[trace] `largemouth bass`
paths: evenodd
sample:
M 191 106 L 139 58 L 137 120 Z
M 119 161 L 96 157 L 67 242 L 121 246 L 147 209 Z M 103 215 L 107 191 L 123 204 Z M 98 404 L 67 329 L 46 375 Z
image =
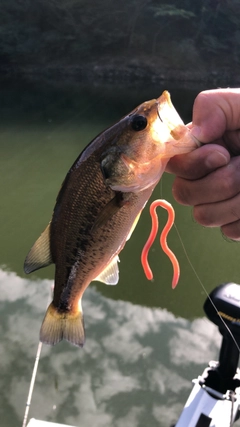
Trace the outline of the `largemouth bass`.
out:
M 169 93 L 165 91 L 159 98 L 143 103 L 111 127 L 100 134 L 84 149 L 68 172 L 58 195 L 53 213 L 52 220 L 33 246 L 26 258 L 24 268 L 27 274 L 55 262 L 55 282 L 53 300 L 46 313 L 40 332 L 40 341 L 53 345 L 64 339 L 78 346 L 84 346 L 85 336 L 81 301 L 85 290 L 94 279 L 112 285 L 118 283 L 118 255 L 133 232 L 142 210 L 160 179 L 170 158 L 175 155 L 185 153 L 197 148 L 198 143 L 183 123 L 171 102 Z

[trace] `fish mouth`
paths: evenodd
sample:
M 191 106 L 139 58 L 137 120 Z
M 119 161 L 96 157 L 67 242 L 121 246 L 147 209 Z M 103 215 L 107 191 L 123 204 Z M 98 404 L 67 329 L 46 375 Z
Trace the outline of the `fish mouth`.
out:
M 161 128 L 161 137 L 164 147 L 164 153 L 162 153 L 163 157 L 171 157 L 178 154 L 183 154 L 192 151 L 201 146 L 201 142 L 197 138 L 193 136 L 190 129 L 185 125 L 171 101 L 170 94 L 165 90 L 162 95 L 156 100 L 157 108 L 157 119 L 159 128 Z
M 158 104 L 159 106 L 159 102 L 157 102 L 157 113 L 158 117 L 163 124 L 163 119 L 162 119 L 160 114 Z
M 184 124 L 175 108 L 174 107 L 171 101 L 171 98 L 169 92 L 165 90 L 160 97 L 156 100 L 157 102 L 157 114 L 159 118 L 159 120 L 167 126 L 170 132 L 172 131 L 180 125 L 184 125 Z

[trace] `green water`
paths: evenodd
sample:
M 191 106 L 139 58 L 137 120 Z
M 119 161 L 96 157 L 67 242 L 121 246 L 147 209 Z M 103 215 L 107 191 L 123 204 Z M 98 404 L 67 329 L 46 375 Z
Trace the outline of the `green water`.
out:
M 176 290 L 171 290 L 172 266 L 156 241 L 150 253 L 150 262 L 154 275 L 154 282 L 147 282 L 140 263 L 140 254 L 151 227 L 147 206 L 135 231 L 120 257 L 120 281 L 116 287 L 94 282 L 84 294 L 83 306 L 87 339 L 84 349 L 78 349 L 66 343 L 61 343 L 54 348 L 44 347 L 39 367 L 30 414 L 34 418 L 84 427 L 118 427 L 169 426 L 176 421 L 191 388 L 191 379 L 201 373 L 207 362 L 217 357 L 220 338 L 215 327 L 204 318 L 202 306 L 206 297 L 188 260 L 177 232 L 174 228 L 169 238 L 169 245 L 178 257 L 181 268 L 181 277 Z M 21 426 L 38 339 L 38 333 L 50 295 L 54 268 L 46 268 L 27 277 L 23 272 L 23 261 L 30 247 L 49 221 L 57 193 L 67 171 L 86 144 L 97 134 L 143 101 L 158 96 L 165 89 L 170 90 L 174 104 L 185 121 L 190 121 L 193 98 L 200 89 L 191 90 L 166 87 L 139 87 L 131 88 L 60 86 L 13 84 L 2 84 L 0 103 L 0 168 L 1 172 L 0 191 L 1 197 L 0 208 L 0 294 L 1 316 L 0 336 L 1 396 L 0 416 L 4 427 Z M 153 196 L 165 198 L 173 204 L 176 211 L 176 225 L 193 266 L 208 292 L 220 283 L 230 281 L 239 282 L 239 244 L 225 240 L 218 229 L 205 229 L 194 222 L 190 209 L 177 205 L 171 194 L 172 176 L 165 173 Z M 166 212 L 159 210 L 160 224 L 166 221 Z

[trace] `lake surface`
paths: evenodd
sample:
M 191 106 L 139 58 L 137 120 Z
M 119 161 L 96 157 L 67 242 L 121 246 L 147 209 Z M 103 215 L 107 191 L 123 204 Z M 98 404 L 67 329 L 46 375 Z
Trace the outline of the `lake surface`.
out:
M 87 340 L 83 350 L 64 342 L 53 348 L 43 346 L 29 417 L 82 427 L 133 427 L 154 426 L 167 427 L 176 422 L 191 389 L 191 379 L 201 374 L 208 361 L 217 358 L 221 339 L 216 327 L 205 318 L 202 307 L 206 296 L 185 254 L 179 234 L 192 264 L 208 293 L 220 283 L 232 281 L 239 283 L 239 244 L 225 240 L 218 229 L 206 229 L 194 222 L 190 208 L 177 205 L 171 194 L 172 176 L 165 173 L 152 198 L 166 198 L 176 209 L 176 227 L 169 236 L 169 245 L 178 257 L 181 268 L 181 277 L 176 290 L 171 289 L 172 267 L 156 240 L 150 254 L 150 261 L 154 276 L 152 283 L 146 280 L 140 262 L 140 254 L 150 230 L 150 220 L 147 206 L 132 237 L 121 254 L 120 279 L 117 287 L 95 282 L 85 292 L 83 302 Z M 193 101 L 200 88 L 190 90 L 167 87 L 88 87 L 66 85 L 22 84 L 12 82 L 1 84 L 0 113 L 1 174 L 0 189 L 1 198 L 0 221 L 0 291 L 1 321 L 0 334 L 1 398 L 0 417 L 5 427 L 21 426 L 38 342 L 39 329 L 50 298 L 54 270 L 51 266 L 27 277 L 23 272 L 23 261 L 29 249 L 50 220 L 57 193 L 69 168 L 86 144 L 102 130 L 113 123 L 143 101 L 156 97 L 166 88 L 171 92 L 173 103 L 186 123 L 190 121 Z M 159 209 L 160 225 L 166 222 L 166 213 Z

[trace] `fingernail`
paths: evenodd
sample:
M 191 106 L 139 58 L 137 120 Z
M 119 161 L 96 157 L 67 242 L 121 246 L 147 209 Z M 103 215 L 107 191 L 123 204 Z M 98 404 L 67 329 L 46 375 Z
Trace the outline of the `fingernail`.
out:
M 229 160 L 223 153 L 218 151 L 213 151 L 215 152 L 211 152 L 207 157 L 205 161 L 206 166 L 210 169 L 215 169 L 217 168 L 225 165 L 228 164 Z
M 201 141 L 201 128 L 198 126 L 193 126 L 191 129 L 191 134 L 200 141 Z

